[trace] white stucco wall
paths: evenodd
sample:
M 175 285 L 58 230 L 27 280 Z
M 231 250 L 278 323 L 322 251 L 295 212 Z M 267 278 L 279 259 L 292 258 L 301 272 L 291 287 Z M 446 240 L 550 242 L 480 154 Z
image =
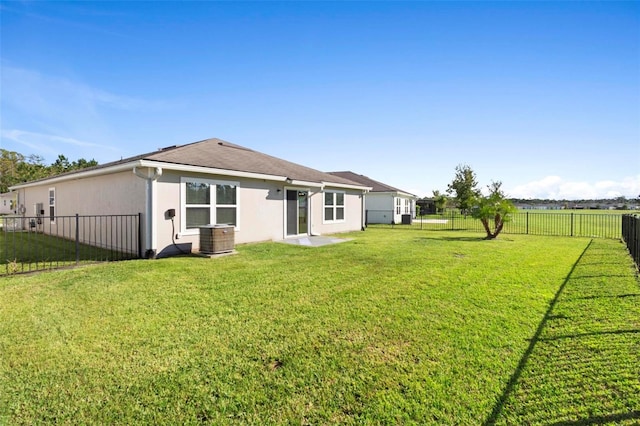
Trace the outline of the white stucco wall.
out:
M 374 193 L 370 192 L 365 195 L 365 208 L 368 212 L 367 221 L 372 224 L 379 223 L 383 223 L 390 224 L 395 218 L 394 196 L 389 193 Z
M 238 191 L 237 226 L 234 232 L 234 239 L 236 244 L 262 241 L 279 240 L 283 238 L 284 233 L 283 204 L 284 196 L 283 185 L 276 182 L 262 180 L 230 177 L 222 175 L 211 175 L 165 171 L 156 184 L 156 206 L 155 210 L 157 247 L 158 253 L 164 252 L 171 254 L 178 252 L 171 239 L 172 233 L 175 238 L 175 243 L 180 247 L 194 251 L 199 250 L 199 233 L 195 231 L 185 231 L 184 220 L 181 202 L 181 178 L 188 177 L 219 181 L 236 182 L 239 187 Z M 171 220 L 166 216 L 167 209 L 175 209 L 174 228 L 173 233 Z
M 330 222 L 324 220 L 324 192 L 315 191 L 313 195 L 310 208 L 311 208 L 313 221 L 312 232 L 315 235 L 320 235 L 361 230 L 364 222 L 363 215 L 363 204 L 362 191 L 356 190 L 346 190 L 339 188 L 326 187 L 324 191 L 343 191 L 345 194 L 345 220 Z
M 415 198 L 395 193 L 367 193 L 365 197 L 365 208 L 368 212 L 367 222 L 372 224 L 379 223 L 384 223 L 388 224 L 392 223 L 401 224 L 403 214 L 415 215 Z M 400 212 L 397 211 L 397 200 L 400 200 Z M 407 212 L 405 206 L 409 207 Z
M 259 179 L 235 178 L 222 175 L 211 175 L 165 171 L 156 184 L 156 206 L 155 210 L 156 248 L 159 255 L 169 255 L 179 253 L 170 237 L 174 235 L 175 244 L 184 250 L 199 251 L 199 233 L 194 231 L 185 231 L 183 224 L 184 218 L 181 204 L 182 178 L 192 178 L 233 182 L 239 185 L 237 226 L 234 232 L 235 244 L 265 241 L 281 240 L 285 238 L 286 198 L 286 189 L 306 190 L 309 194 L 309 234 L 316 235 L 360 230 L 362 225 L 361 191 L 345 190 L 345 221 L 326 224 L 323 220 L 323 201 L 324 193 L 317 187 L 293 186 L 283 183 Z M 166 215 L 167 209 L 175 209 L 174 228 Z
M 42 203 L 45 209 L 45 216 L 49 211 L 49 188 L 55 188 L 55 199 L 56 215 L 69 216 L 77 214 L 84 215 L 107 215 L 136 214 L 144 211 L 144 201 L 145 181 L 135 176 L 132 171 L 118 173 L 75 180 L 40 185 L 17 190 L 19 197 L 19 204 L 25 205 L 27 217 L 35 214 L 35 207 L 37 203 Z
M 114 219 L 108 216 L 117 215 L 136 215 L 145 211 L 145 181 L 135 176 L 130 170 L 113 174 L 47 183 L 17 189 L 18 208 L 24 207 L 22 228 L 74 240 L 76 231 L 76 214 L 80 216 L 104 216 L 100 218 L 80 218 L 78 234 L 80 242 L 107 248 L 117 248 L 137 254 L 138 244 L 129 230 L 135 226 L 138 218 Z M 54 209 L 55 221 L 50 219 L 49 193 L 52 188 L 55 192 Z M 40 202 L 44 212 L 41 216 L 36 207 Z M 140 227 L 144 239 L 144 215 Z

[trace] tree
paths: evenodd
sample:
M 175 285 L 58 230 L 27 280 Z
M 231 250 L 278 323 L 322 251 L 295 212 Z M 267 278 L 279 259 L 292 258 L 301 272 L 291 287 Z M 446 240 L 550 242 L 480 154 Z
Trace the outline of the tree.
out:
M 97 161 L 93 159 L 88 161 L 86 159 L 82 158 L 76 161 L 71 162 L 63 155 L 59 155 L 55 162 L 50 167 L 52 174 L 59 174 L 71 171 L 78 170 L 98 165 Z
M 516 208 L 513 203 L 505 198 L 505 194 L 501 189 L 502 182 L 497 181 L 488 186 L 489 192 L 488 196 L 480 195 L 476 197 L 472 211 L 472 217 L 480 219 L 487 234 L 486 239 L 494 239 L 499 235 L 503 228 L 504 224 L 512 219 L 512 215 L 516 212 Z M 493 230 L 490 228 L 493 223 Z
M 443 194 L 438 190 L 433 190 L 433 196 L 436 213 L 442 213 L 448 200 L 447 195 Z
M 59 155 L 56 161 L 51 166 L 46 166 L 43 157 L 36 155 L 25 156 L 17 152 L 0 149 L 0 193 L 6 193 L 9 187 L 16 184 L 40 179 L 73 170 L 79 170 L 87 167 L 96 166 L 98 163 L 93 159 L 89 161 L 82 158 L 76 161 L 71 162 L 63 155 Z
M 466 216 L 473 205 L 475 199 L 480 196 L 480 192 L 477 188 L 478 183 L 477 182 L 475 173 L 468 164 L 459 164 L 456 168 L 456 174 L 454 179 L 448 186 L 447 193 L 454 194 L 454 199 L 462 213 Z
M 20 163 L 24 162 L 24 156 L 16 152 L 0 149 L 0 193 L 4 193 L 8 191 L 8 187 L 18 182 L 18 167 Z
M 76 170 L 97 166 L 98 162 L 94 159 L 90 160 L 89 161 L 83 158 L 81 158 L 76 161 L 72 162 L 72 166 L 71 164 L 72 169 Z
M 60 154 L 57 158 L 56 160 L 51 166 L 52 171 L 56 174 L 64 173 L 70 169 L 71 165 L 68 159 L 64 155 Z

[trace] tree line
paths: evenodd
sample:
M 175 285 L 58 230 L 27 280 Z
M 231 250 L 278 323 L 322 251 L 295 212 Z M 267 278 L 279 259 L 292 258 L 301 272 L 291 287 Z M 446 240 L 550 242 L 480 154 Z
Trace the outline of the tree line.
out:
M 34 154 L 26 156 L 17 152 L 3 149 L 0 149 L 0 193 L 8 192 L 9 188 L 14 185 L 30 181 L 41 179 L 68 172 L 98 165 L 98 163 L 95 159 L 88 160 L 81 158 L 77 160 L 71 161 L 64 155 L 58 155 L 57 159 L 50 165 L 46 165 L 43 157 Z

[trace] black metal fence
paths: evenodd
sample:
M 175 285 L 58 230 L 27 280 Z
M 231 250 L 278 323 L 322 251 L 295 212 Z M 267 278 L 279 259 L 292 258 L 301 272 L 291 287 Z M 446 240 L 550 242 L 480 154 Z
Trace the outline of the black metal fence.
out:
M 623 214 L 609 213 L 543 212 L 530 212 L 526 211 L 514 213 L 511 221 L 505 223 L 502 233 L 507 234 L 518 234 L 560 236 L 595 237 L 604 238 L 622 238 L 622 220 Z M 464 216 L 455 211 L 437 215 L 429 215 L 413 218 L 409 227 L 422 230 L 443 230 L 479 232 L 484 233 L 484 229 L 480 221 L 469 216 Z M 377 224 L 369 222 L 367 225 L 387 227 L 397 227 L 405 229 L 409 226 L 402 224 Z M 384 216 L 384 211 L 374 211 L 367 213 L 367 217 L 377 217 Z
M 626 244 L 628 249 L 638 268 L 640 269 L 640 215 L 624 215 L 622 218 L 622 238 Z
M 136 215 L 56 216 L 52 219 L 48 216 L 25 217 L 21 216 L 0 216 L 0 276 L 59 268 L 84 263 L 92 262 L 126 260 L 142 257 L 142 248 L 140 227 L 141 213 Z

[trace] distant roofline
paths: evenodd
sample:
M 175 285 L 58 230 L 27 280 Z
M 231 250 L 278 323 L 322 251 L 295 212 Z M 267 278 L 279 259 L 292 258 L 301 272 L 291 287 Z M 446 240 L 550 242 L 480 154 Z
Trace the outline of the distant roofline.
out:
M 362 185 L 366 185 L 371 187 L 370 182 L 374 183 L 385 189 L 383 190 L 376 190 L 372 186 L 371 194 L 396 194 L 416 199 L 420 198 L 416 195 L 400 189 L 391 186 L 371 178 L 365 175 L 359 174 L 352 171 L 336 171 L 327 173 L 350 180 Z

